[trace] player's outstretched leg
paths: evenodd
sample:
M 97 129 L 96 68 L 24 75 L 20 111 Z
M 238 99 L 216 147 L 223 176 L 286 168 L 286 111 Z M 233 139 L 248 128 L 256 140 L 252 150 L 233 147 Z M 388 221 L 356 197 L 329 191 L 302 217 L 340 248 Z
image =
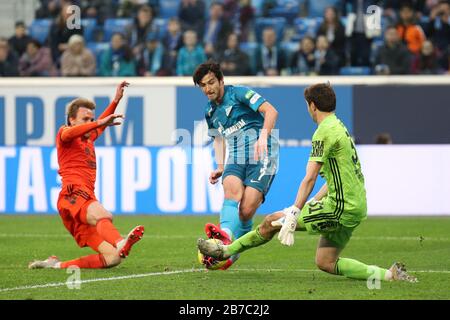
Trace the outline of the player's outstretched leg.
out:
M 60 269 L 64 269 L 73 266 L 84 269 L 97 269 L 109 267 L 113 265 L 108 265 L 103 255 L 101 254 L 94 254 L 82 257 L 73 260 L 61 262 L 56 256 L 52 256 L 42 261 L 34 261 L 29 264 L 29 269 L 42 269 L 47 268 Z M 120 258 L 118 262 L 114 265 L 116 265 L 120 263 Z
M 92 226 L 95 226 L 98 234 L 107 242 L 116 247 L 123 239 L 119 232 L 113 224 L 112 219 L 112 214 L 105 209 L 100 202 L 94 201 L 88 205 L 84 218 L 82 212 L 82 221 Z
M 278 232 L 279 228 L 272 226 L 272 222 L 281 218 L 284 214 L 281 212 L 277 212 L 266 217 L 261 225 L 260 225 L 254 230 L 247 233 L 243 236 L 237 239 L 229 245 L 215 244 L 202 239 L 198 239 L 197 245 L 200 251 L 205 255 L 211 256 L 220 260 L 225 260 L 232 256 L 240 253 L 251 248 L 259 246 L 264 244 L 271 240 L 274 235 Z
M 346 245 L 337 246 L 336 243 L 333 243 L 323 236 L 321 236 L 316 254 L 316 264 L 321 270 L 331 274 L 341 275 L 351 279 L 357 279 L 361 280 L 376 279 L 382 281 L 402 281 L 417 282 L 416 278 L 407 274 L 404 265 L 400 263 L 396 263 L 389 269 L 385 269 L 375 265 L 368 265 L 354 259 L 339 257 L 340 253 L 345 246 Z
M 96 269 L 107 268 L 116 266 L 121 263 L 121 259 L 119 256 L 117 249 L 107 242 L 103 241 L 97 246 L 90 247 L 99 253 L 85 256 L 71 260 L 65 261 L 60 261 L 56 256 L 52 256 L 45 260 L 41 261 L 34 261 L 29 264 L 29 269 L 40 269 L 44 268 L 63 269 L 75 266 L 82 269 Z
M 417 278 L 407 273 L 404 264 L 397 262 L 392 265 L 390 269 L 385 269 L 375 265 L 367 265 L 361 262 L 354 259 L 344 258 L 340 258 L 336 261 L 334 273 L 327 270 L 323 270 L 327 272 L 345 276 L 346 277 L 352 279 L 366 280 L 372 277 L 381 281 L 398 281 L 417 282 Z
M 50 256 L 45 260 L 39 261 L 41 260 L 36 260 L 29 263 L 28 268 L 31 269 L 36 269 L 53 268 L 57 268 L 57 266 L 59 267 L 60 262 L 58 258 L 55 256 Z
M 52 268 L 57 269 L 62 268 L 62 269 L 74 266 L 84 269 L 93 269 L 108 268 L 116 266 L 120 264 L 123 258 L 127 257 L 129 254 L 133 245 L 137 243 L 143 237 L 144 231 L 144 226 L 137 226 L 131 230 L 126 239 L 118 243 L 118 249 L 106 241 L 101 242 L 97 247 L 91 247 L 100 253 L 81 257 L 73 260 L 65 261 L 61 262 L 56 256 L 52 256 L 42 261 L 34 261 L 29 264 L 30 269 Z

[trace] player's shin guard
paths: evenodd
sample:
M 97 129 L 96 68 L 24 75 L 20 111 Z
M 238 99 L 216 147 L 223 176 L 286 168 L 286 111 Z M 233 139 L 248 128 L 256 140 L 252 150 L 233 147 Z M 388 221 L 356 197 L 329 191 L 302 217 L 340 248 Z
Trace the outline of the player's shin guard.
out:
M 386 280 L 385 277 L 387 270 L 374 265 L 367 265 L 359 261 L 353 259 L 345 258 L 340 258 L 336 261 L 335 268 L 335 274 L 344 276 L 348 278 L 355 279 L 366 280 L 371 278 L 383 281 Z
M 235 235 L 236 238 L 240 238 L 241 237 L 252 230 L 253 226 L 253 220 L 243 221 L 240 220 L 239 227 Z
M 123 239 L 118 231 L 115 227 L 110 219 L 106 218 L 99 220 L 96 225 L 96 229 L 98 234 L 107 242 L 116 247 L 117 243 L 121 241 Z
M 266 243 L 271 240 L 266 238 L 262 237 L 259 231 L 259 225 L 256 229 L 247 233 L 243 236 L 236 240 L 231 244 L 227 246 L 227 252 L 231 255 L 235 255 L 239 253 L 243 252 L 251 248 L 259 246 Z
M 229 234 L 230 238 L 232 239 L 238 231 L 240 223 L 239 216 L 238 207 L 239 203 L 237 201 L 230 199 L 224 199 L 223 205 L 220 214 L 220 228 Z
M 102 254 L 93 254 L 69 261 L 61 262 L 60 267 L 61 268 L 67 268 L 72 266 L 76 266 L 80 268 L 93 269 L 106 268 L 107 266 L 106 262 Z

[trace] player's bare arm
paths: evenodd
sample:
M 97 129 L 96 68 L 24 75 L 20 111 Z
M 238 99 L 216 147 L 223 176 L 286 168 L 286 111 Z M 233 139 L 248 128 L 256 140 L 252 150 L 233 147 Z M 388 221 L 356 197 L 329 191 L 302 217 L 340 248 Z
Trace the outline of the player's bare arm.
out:
M 285 220 L 281 227 L 278 237 L 281 243 L 288 246 L 292 246 L 294 243 L 294 234 L 295 230 L 304 228 L 304 226 L 297 227 L 297 219 L 300 214 L 301 210 L 305 204 L 313 189 L 318 175 L 322 166 L 322 163 L 313 161 L 309 161 L 307 165 L 306 172 L 305 176 L 300 185 L 294 205 L 290 207 L 283 210 L 283 214 L 285 215 Z M 275 221 L 270 223 L 274 227 L 278 227 L 281 225 Z
M 224 170 L 224 166 L 226 149 L 226 145 L 224 139 L 220 136 L 216 136 L 213 143 L 215 153 L 215 157 L 217 165 L 217 169 L 213 171 L 210 175 L 209 182 L 212 184 L 216 184 L 219 180 L 219 179 L 222 175 Z
M 100 119 L 105 118 L 105 117 L 114 113 L 116 108 L 123 96 L 125 88 L 129 86 L 129 83 L 125 81 L 122 81 L 118 86 L 116 90 L 115 98 L 114 99 L 111 103 L 99 117 L 98 119 Z
M 117 107 L 119 103 L 123 96 L 125 88 L 129 86 L 129 82 L 123 81 L 117 86 L 115 97 L 108 107 L 105 110 L 99 117 L 98 120 L 102 119 L 110 115 L 114 114 Z M 99 129 L 98 135 L 101 135 L 106 126 Z
M 115 97 L 108 107 L 105 110 L 99 117 L 99 120 L 104 118 L 112 114 L 114 114 L 117 107 L 124 94 L 125 88 L 129 86 L 129 82 L 123 81 L 117 86 Z M 101 126 L 97 131 L 98 134 L 97 137 L 101 135 L 106 127 L 108 126 Z
M 306 172 L 305 176 L 300 185 L 294 205 L 301 210 L 306 202 L 311 193 L 313 189 L 319 173 L 323 163 L 313 161 L 309 161 L 307 165 Z
M 325 183 L 313 198 L 317 201 L 319 201 L 328 194 L 328 188 L 326 183 Z
M 129 83 L 126 81 L 122 81 L 118 86 L 116 92 L 116 94 L 114 100 L 115 103 L 119 103 L 121 99 L 123 96 L 125 88 L 129 86 Z
M 258 160 L 264 158 L 264 156 L 268 154 L 267 140 L 271 133 L 271 132 L 275 126 L 276 121 L 278 117 L 278 112 L 275 107 L 270 104 L 270 103 L 266 101 L 258 109 L 264 116 L 264 123 L 258 140 L 254 146 L 254 160 Z

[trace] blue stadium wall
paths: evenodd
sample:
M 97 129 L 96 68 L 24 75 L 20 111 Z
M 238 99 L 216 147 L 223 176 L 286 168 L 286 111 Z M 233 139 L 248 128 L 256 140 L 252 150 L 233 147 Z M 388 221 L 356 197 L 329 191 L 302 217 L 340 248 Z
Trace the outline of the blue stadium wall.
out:
M 97 144 L 98 172 L 96 191 L 98 197 L 107 209 L 117 214 L 203 214 L 219 212 L 223 198 L 221 185 L 212 186 L 207 183 L 207 178 L 214 165 L 211 146 L 206 144 L 203 115 L 206 100 L 198 88 L 184 84 L 151 85 L 140 79 L 132 83 L 117 112 L 125 112 L 126 120 L 122 126 L 108 129 Z M 337 113 L 357 140 L 365 146 L 358 146 L 367 180 L 369 207 L 369 214 L 450 214 L 450 200 L 431 205 L 420 199 L 429 192 L 432 196 L 450 194 L 450 169 L 440 169 L 434 176 L 429 168 L 437 170 L 445 163 L 450 163 L 450 127 L 447 123 L 450 118 L 449 85 L 334 85 L 337 96 Z M 0 213 L 13 214 L 54 213 L 60 184 L 54 141 L 57 130 L 64 123 L 66 103 L 79 95 L 96 100 L 98 114 L 107 106 L 115 91 L 116 79 L 98 80 L 86 79 L 73 82 L 61 80 L 52 83 L 36 82 L 27 85 L 17 82 L 0 83 Z M 278 124 L 280 141 L 285 145 L 281 148 L 279 170 L 267 199 L 258 212 L 267 213 L 282 209 L 292 203 L 304 173 L 309 151 L 308 141 L 316 128 L 307 112 L 302 92 L 307 85 L 272 85 L 255 83 L 252 87 L 280 110 Z M 368 146 L 378 132 L 389 132 L 401 146 Z M 419 182 L 424 181 L 422 194 L 404 194 L 405 203 L 398 203 L 398 191 Z M 420 177 L 399 174 L 405 167 L 388 162 L 401 157 L 409 160 L 411 167 Z M 416 146 L 416 144 L 443 144 L 440 146 Z M 319 180 L 316 186 L 316 191 L 324 181 Z M 437 112 L 439 117 L 430 115 Z

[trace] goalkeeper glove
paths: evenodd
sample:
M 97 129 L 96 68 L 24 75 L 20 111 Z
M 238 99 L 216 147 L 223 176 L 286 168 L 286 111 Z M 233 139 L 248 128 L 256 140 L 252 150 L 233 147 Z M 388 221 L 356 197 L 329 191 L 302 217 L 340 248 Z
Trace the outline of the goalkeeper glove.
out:
M 300 213 L 300 209 L 293 205 L 293 206 L 284 209 L 283 211 L 285 215 L 285 219 L 282 227 L 279 233 L 278 238 L 280 242 L 284 245 L 291 246 L 294 244 L 294 234 L 297 224 L 297 220 L 298 216 Z

